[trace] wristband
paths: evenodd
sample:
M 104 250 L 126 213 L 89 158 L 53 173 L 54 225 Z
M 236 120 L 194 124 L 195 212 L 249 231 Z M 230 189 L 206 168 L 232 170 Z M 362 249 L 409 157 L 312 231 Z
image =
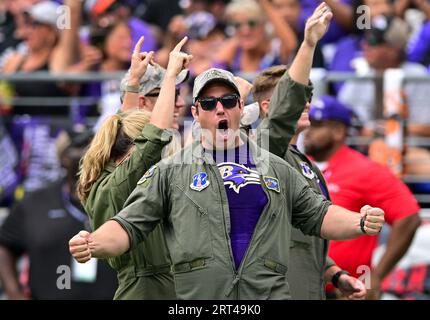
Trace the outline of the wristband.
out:
M 138 85 L 134 86 L 126 85 L 125 88 L 125 92 L 138 93 L 139 93 L 139 87 Z
M 364 228 L 365 226 L 365 217 L 361 217 L 360 222 L 360 228 L 363 234 L 367 234 Z
M 351 274 L 347 271 L 345 270 L 341 270 L 339 271 L 333 275 L 333 276 L 331 281 L 334 287 L 338 288 L 338 283 L 340 276 L 346 274 L 344 275 L 349 275 Z

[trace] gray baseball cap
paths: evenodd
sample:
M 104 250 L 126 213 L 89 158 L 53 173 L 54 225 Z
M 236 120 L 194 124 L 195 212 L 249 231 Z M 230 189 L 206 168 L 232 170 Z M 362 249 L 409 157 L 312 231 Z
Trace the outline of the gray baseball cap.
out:
M 60 10 L 59 12 L 60 5 L 53 1 L 42 1 L 25 8 L 24 13 L 28 14 L 31 18 L 40 23 L 50 25 L 54 27 L 57 25 L 57 21 L 60 15 Z
M 140 94 L 145 95 L 152 91 L 153 89 L 157 88 L 161 88 L 162 81 L 167 70 L 157 64 L 152 65 L 148 65 L 147 69 L 144 75 L 140 80 L 139 90 Z M 128 80 L 130 76 L 130 70 L 128 70 L 126 74 L 123 78 L 120 85 L 121 101 L 122 101 L 125 94 L 125 88 L 127 85 Z M 177 75 L 176 80 L 176 86 L 180 84 L 187 80 L 189 73 L 189 69 L 184 69 Z
M 197 76 L 194 82 L 193 93 L 193 102 L 195 102 L 204 88 L 209 84 L 215 82 L 219 82 L 227 84 L 229 86 L 240 96 L 240 93 L 234 78 L 234 76 L 231 72 L 221 69 L 215 68 L 211 68 Z

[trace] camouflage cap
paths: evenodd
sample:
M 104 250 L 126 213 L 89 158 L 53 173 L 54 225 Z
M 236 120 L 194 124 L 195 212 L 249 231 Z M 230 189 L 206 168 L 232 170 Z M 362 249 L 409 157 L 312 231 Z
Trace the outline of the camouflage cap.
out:
M 200 94 L 203 89 L 209 84 L 215 82 L 219 82 L 227 84 L 229 86 L 240 96 L 240 93 L 234 78 L 234 76 L 231 72 L 224 70 L 216 68 L 211 68 L 197 76 L 194 82 L 193 93 L 193 102 L 195 102 L 197 98 Z
M 157 88 L 161 88 L 161 84 L 165 74 L 167 70 L 157 64 L 153 65 L 148 65 L 147 69 L 144 75 L 140 78 L 139 90 L 140 94 L 145 95 L 152 91 L 152 90 Z M 125 89 L 127 85 L 128 80 L 130 76 L 130 68 L 126 74 L 123 78 L 120 86 L 121 100 L 122 102 L 125 94 Z M 176 85 L 180 84 L 187 80 L 189 74 L 189 70 L 185 69 L 180 72 L 176 78 Z

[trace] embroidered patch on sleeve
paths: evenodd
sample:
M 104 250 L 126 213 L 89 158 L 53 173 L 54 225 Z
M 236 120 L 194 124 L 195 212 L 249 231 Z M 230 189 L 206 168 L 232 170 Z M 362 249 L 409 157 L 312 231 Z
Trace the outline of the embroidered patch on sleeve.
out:
M 280 188 L 278 179 L 277 179 L 273 177 L 268 176 L 264 176 L 263 179 L 266 185 L 266 186 L 269 190 L 273 190 L 279 193 L 280 193 Z
M 147 181 L 152 177 L 155 172 L 155 171 L 157 167 L 156 165 L 152 165 L 145 173 L 137 183 L 137 185 L 140 185 Z

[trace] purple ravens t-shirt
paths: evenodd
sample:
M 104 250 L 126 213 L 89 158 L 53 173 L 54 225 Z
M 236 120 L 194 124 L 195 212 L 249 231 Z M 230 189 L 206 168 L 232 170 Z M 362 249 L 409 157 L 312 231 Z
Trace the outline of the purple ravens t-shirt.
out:
M 223 180 L 228 199 L 230 214 L 231 229 L 230 234 L 231 243 L 236 269 L 238 269 L 251 239 L 256 225 L 261 214 L 268 200 L 266 195 L 262 188 L 259 175 L 248 148 L 246 144 L 235 149 L 212 152 Z

